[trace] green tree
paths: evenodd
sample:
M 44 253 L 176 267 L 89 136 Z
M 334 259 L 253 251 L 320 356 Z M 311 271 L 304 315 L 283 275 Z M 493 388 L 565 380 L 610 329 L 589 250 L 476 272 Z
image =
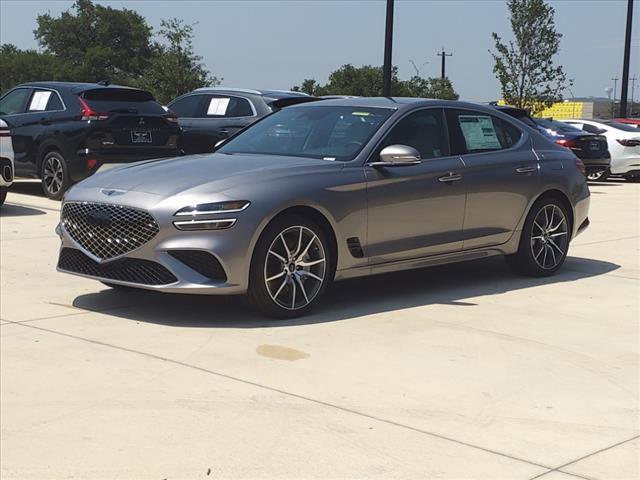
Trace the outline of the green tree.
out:
M 162 41 L 154 43 L 152 50 L 152 59 L 137 85 L 152 92 L 159 101 L 166 102 L 182 94 L 200 87 L 216 85 L 220 83 L 220 79 L 211 75 L 202 63 L 202 57 L 195 54 L 193 47 L 193 25 L 185 24 L 181 19 L 162 20 L 159 32 Z
M 497 33 L 491 33 L 495 44 L 495 52 L 490 52 L 494 60 L 494 71 L 501 85 L 502 95 L 506 103 L 522 108 L 527 108 L 536 112 L 562 98 L 562 92 L 571 84 L 561 66 L 556 66 L 553 59 L 559 51 L 561 34 L 556 32 L 554 17 L 555 10 L 543 0 L 507 0 L 507 6 L 509 11 L 511 27 L 514 39 L 505 44 Z
M 52 80 L 66 80 L 72 69 L 67 63 L 50 54 L 40 53 L 34 50 L 22 50 L 11 44 L 4 44 L 0 46 L 0 70 L 2 73 L 0 76 L 0 93 L 3 93 L 18 84 L 26 82 Z
M 305 79 L 300 86 L 296 86 L 292 87 L 292 91 L 299 91 L 311 95 L 315 96 L 319 94 L 319 90 L 320 86 L 314 79 Z
M 448 78 L 433 77 L 425 78 L 419 76 L 415 76 L 403 83 L 407 91 L 407 96 L 412 97 L 452 100 L 456 100 L 460 97 L 455 91 L 451 82 Z
M 151 41 L 152 29 L 143 17 L 134 11 L 125 8 L 120 10 L 95 4 L 90 0 L 77 0 L 69 11 L 65 11 L 58 17 L 54 17 L 47 13 L 37 17 L 38 28 L 34 31 L 35 36 L 45 53 L 54 55 L 74 68 L 71 80 L 78 81 L 95 81 L 106 79 L 120 83 L 128 83 L 139 79 L 152 60 L 152 50 Z

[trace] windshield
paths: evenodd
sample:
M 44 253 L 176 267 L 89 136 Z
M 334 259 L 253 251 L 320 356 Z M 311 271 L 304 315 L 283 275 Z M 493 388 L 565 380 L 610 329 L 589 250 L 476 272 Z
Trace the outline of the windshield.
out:
M 304 157 L 332 160 L 347 161 L 354 159 L 380 126 L 395 111 L 390 109 L 310 105 L 310 106 L 286 108 L 266 117 L 224 144 L 218 151 L 227 154 L 259 154 Z
M 556 133 L 563 133 L 568 132 L 579 133 L 583 131 L 573 126 L 561 122 L 548 120 L 544 119 L 535 119 L 536 123 L 540 126 L 544 128 L 548 129 Z

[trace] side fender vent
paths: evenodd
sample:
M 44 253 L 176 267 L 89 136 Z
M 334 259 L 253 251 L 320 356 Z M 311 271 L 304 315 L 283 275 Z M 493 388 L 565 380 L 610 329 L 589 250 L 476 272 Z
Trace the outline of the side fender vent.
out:
M 364 257 L 364 253 L 362 248 L 358 237 L 351 237 L 347 239 L 347 245 L 350 252 L 354 258 L 360 258 Z

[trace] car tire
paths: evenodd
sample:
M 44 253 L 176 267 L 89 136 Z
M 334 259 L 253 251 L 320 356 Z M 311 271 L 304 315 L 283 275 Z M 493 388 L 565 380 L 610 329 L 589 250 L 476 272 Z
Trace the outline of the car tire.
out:
M 288 215 L 277 219 L 268 225 L 257 242 L 251 262 L 248 295 L 250 302 L 257 311 L 270 317 L 283 319 L 301 316 L 309 312 L 319 301 L 333 277 L 333 260 L 325 232 L 314 222 L 300 215 Z
M 55 200 L 61 200 L 64 194 L 71 184 L 67 163 L 61 153 L 57 151 L 51 151 L 44 156 L 40 170 L 40 175 L 42 183 L 42 187 L 43 191 L 48 198 Z
M 565 261 L 569 245 L 571 230 L 570 220 L 566 208 L 561 201 L 554 197 L 547 196 L 536 201 L 527 216 L 522 232 L 517 253 L 507 257 L 508 263 L 518 272 L 527 276 L 540 277 L 550 276 L 557 272 Z
M 603 170 L 601 171 L 592 173 L 587 175 L 587 180 L 591 182 L 603 182 L 607 180 L 610 174 L 610 170 Z
M 6 187 L 0 187 L 0 205 L 1 207 L 4 203 L 7 196 L 8 190 L 8 188 Z

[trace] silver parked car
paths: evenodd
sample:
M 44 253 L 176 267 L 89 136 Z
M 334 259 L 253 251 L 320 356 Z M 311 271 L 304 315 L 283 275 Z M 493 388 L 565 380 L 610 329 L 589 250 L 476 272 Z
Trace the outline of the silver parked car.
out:
M 291 318 L 305 313 L 318 302 L 329 284 L 335 280 L 506 254 L 510 263 L 524 274 L 541 276 L 553 274 L 563 265 L 571 239 L 588 225 L 589 193 L 581 161 L 569 150 L 552 143 L 531 128 L 494 109 L 470 103 L 413 99 L 349 98 L 291 106 L 266 117 L 218 147 L 216 153 L 142 162 L 97 174 L 71 188 L 64 200 L 58 232 L 62 240 L 58 270 L 92 278 L 110 285 L 195 294 L 244 294 L 266 315 Z

